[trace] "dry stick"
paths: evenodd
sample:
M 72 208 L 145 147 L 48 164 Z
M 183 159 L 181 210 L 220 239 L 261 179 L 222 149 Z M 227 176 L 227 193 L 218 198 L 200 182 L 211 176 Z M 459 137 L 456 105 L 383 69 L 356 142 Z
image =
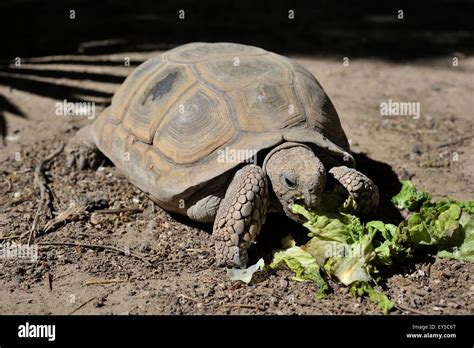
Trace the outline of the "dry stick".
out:
M 12 201 L 11 204 L 13 206 L 17 205 L 29 200 L 33 195 L 32 194 L 28 194 L 27 196 L 19 198 L 20 199 L 14 200 Z
M 71 207 L 57 214 L 57 215 L 54 219 L 47 222 L 43 229 L 43 232 L 47 232 L 61 223 L 79 219 L 82 214 L 92 215 L 93 214 L 112 214 L 126 212 L 142 212 L 143 210 L 139 208 L 131 208 L 109 209 L 88 211 L 93 204 L 92 203 L 88 204 L 83 204 Z
M 12 185 L 10 180 L 8 178 L 4 178 L 4 182 L 1 184 L 6 183 L 8 186 L 8 188 L 5 193 L 11 192 L 9 191 L 12 189 Z
M 69 208 L 62 212 L 58 213 L 54 219 L 48 221 L 45 225 L 43 229 L 44 234 L 59 224 L 68 221 L 77 220 L 85 211 L 86 213 L 87 205 L 81 204 L 80 205 L 76 205 Z
M 27 173 L 32 171 L 34 169 L 32 168 L 27 168 L 19 171 L 15 171 L 11 172 L 12 171 L 3 170 L 3 173 L 6 173 L 10 175 L 10 176 L 13 175 Z M 2 163 L 1 161 L 0 163 Z
M 83 282 L 83 285 L 96 285 L 107 284 L 120 283 L 127 282 L 127 280 L 125 279 L 108 279 L 103 280 L 87 280 Z
M 89 303 L 95 299 L 96 299 L 96 296 L 93 297 L 86 301 L 69 313 L 69 315 L 72 315 L 73 314 L 82 308 Z
M 19 174 L 28 173 L 32 171 L 34 169 L 32 168 L 28 168 L 18 171 L 12 172 L 15 174 Z
M 417 314 L 422 315 L 427 315 L 427 313 L 420 311 L 416 309 L 405 307 L 402 305 L 398 304 L 394 306 L 400 310 L 407 311 Z
M 110 209 L 96 210 L 92 211 L 92 213 L 99 214 L 113 214 L 127 212 L 135 212 L 139 213 L 143 212 L 143 209 L 139 208 L 118 208 L 116 209 Z
M 260 308 L 259 307 L 255 305 L 245 304 L 229 304 L 224 306 L 224 307 L 229 308 L 240 308 L 253 309 L 260 310 Z
M 198 300 L 183 294 L 179 294 L 178 297 L 180 298 L 182 298 L 195 302 L 199 301 Z
M 470 136 L 461 137 L 461 138 L 455 141 L 442 144 L 437 146 L 437 148 L 439 148 L 446 147 L 451 145 L 455 145 L 459 143 L 462 143 L 463 141 L 474 137 L 474 135 L 470 135 Z
M 139 255 L 123 250 L 116 247 L 107 245 L 91 244 L 87 244 L 67 242 L 40 242 L 36 245 L 43 246 L 63 246 L 80 247 L 94 249 L 110 250 L 126 256 L 131 256 L 147 264 L 148 265 L 153 264 L 148 260 L 144 258 Z
M 34 182 L 36 186 L 40 189 L 40 202 L 38 206 L 28 238 L 27 244 L 30 245 L 36 229 L 37 224 L 39 217 L 42 213 L 43 209 L 46 199 L 50 200 L 51 191 L 47 185 L 46 179 L 43 173 L 45 165 L 48 163 L 62 152 L 64 148 L 64 144 L 61 144 L 59 148 L 54 152 L 38 163 L 35 169 L 34 178 Z
M 0 237 L 0 240 L 4 240 L 15 239 L 21 237 L 21 235 L 15 235 L 11 236 L 4 236 Z
M 52 291 L 52 277 L 50 273 L 48 271 L 45 276 L 45 283 L 49 291 Z

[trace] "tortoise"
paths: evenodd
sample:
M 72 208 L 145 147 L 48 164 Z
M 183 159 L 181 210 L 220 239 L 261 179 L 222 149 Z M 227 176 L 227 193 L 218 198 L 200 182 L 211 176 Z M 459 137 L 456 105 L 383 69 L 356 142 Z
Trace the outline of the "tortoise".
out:
M 338 183 L 353 197 L 357 210 L 363 214 L 373 211 L 378 206 L 379 196 L 377 187 L 369 178 L 355 169 L 355 162 L 335 108 L 316 78 L 305 68 L 292 60 L 256 47 L 232 43 L 191 43 L 176 48 L 146 61 L 132 72 L 114 95 L 111 103 L 93 123 L 79 130 L 66 147 L 68 166 L 97 168 L 101 154 L 110 159 L 135 186 L 147 193 L 162 209 L 185 215 L 198 222 L 213 222 L 213 234 L 217 265 L 231 267 L 245 267 L 248 261 L 248 248 L 254 244 L 268 212 L 283 212 L 291 219 L 300 221 L 291 211 L 291 204 L 301 203 L 312 209 L 324 204 L 320 199 L 328 179 Z

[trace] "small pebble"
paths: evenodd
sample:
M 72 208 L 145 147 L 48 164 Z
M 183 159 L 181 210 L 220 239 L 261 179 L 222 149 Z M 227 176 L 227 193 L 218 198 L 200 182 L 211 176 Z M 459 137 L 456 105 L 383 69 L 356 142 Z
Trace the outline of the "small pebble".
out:
M 284 279 L 282 279 L 279 281 L 279 285 L 282 290 L 285 290 L 288 286 L 288 281 Z
M 105 299 L 102 297 L 101 297 L 97 298 L 97 299 L 93 301 L 93 305 L 95 308 L 99 308 L 105 306 Z

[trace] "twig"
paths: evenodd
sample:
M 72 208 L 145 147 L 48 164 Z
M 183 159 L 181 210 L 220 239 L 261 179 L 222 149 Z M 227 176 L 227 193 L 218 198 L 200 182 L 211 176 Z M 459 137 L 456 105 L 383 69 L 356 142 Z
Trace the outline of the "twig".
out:
M 93 213 L 98 214 L 113 214 L 125 212 L 135 212 L 139 213 L 143 212 L 143 209 L 139 208 L 119 208 L 115 209 L 110 209 L 94 210 Z
M 109 284 L 127 282 L 127 280 L 125 279 L 105 279 L 103 280 L 87 280 L 83 282 L 83 285 L 94 285 Z
M 45 283 L 49 291 L 52 291 L 52 277 L 50 273 L 48 271 L 45 276 Z
M 242 308 L 253 309 L 260 310 L 260 308 L 259 307 L 255 305 L 239 304 L 228 304 L 230 305 L 226 305 L 223 307 L 230 308 Z
M 198 300 L 183 294 L 179 294 L 178 297 L 180 298 L 182 298 L 195 302 L 199 301 Z
M 8 174 L 10 176 L 20 174 L 31 172 L 34 169 L 32 168 L 28 168 L 18 171 L 14 171 L 12 172 L 7 170 L 3 170 L 3 173 Z M 2 163 L 1 161 L 0 163 Z
M 82 204 L 78 205 L 75 205 L 63 211 L 56 215 L 54 219 L 47 222 L 43 229 L 44 234 L 59 224 L 63 222 L 68 221 L 78 220 L 82 214 L 86 212 L 87 206 L 86 204 Z
M 82 308 L 89 303 L 95 299 L 96 299 L 96 296 L 93 297 L 86 301 L 69 313 L 69 315 L 72 315 L 73 314 Z
M 48 205 L 51 200 L 51 192 L 47 184 L 47 182 L 43 172 L 45 167 L 48 163 L 62 152 L 64 148 L 64 144 L 61 144 L 59 148 L 54 152 L 38 163 L 35 169 L 34 176 L 34 181 L 35 185 L 39 188 L 40 192 L 40 200 L 33 222 L 31 229 L 29 233 L 28 240 L 27 244 L 30 245 L 36 229 L 37 224 L 39 217 L 42 213 L 44 205 Z
M 395 307 L 400 310 L 411 312 L 420 315 L 426 315 L 428 314 L 424 312 L 416 309 L 406 307 L 402 305 L 398 304 L 396 304 Z
M 5 193 L 11 192 L 9 191 L 12 189 L 12 185 L 10 180 L 8 178 L 4 178 L 4 184 L 5 182 L 8 186 L 8 188 Z
M 96 202 L 88 201 L 87 202 L 71 207 L 61 212 L 53 219 L 47 222 L 43 229 L 43 232 L 47 232 L 51 230 L 60 224 L 65 222 L 72 221 L 76 221 L 80 219 L 85 216 L 88 216 L 92 214 L 112 214 L 126 212 L 142 212 L 143 210 L 139 208 L 126 208 L 112 209 L 92 210 L 93 206 L 96 205 Z
M 94 249 L 108 250 L 113 251 L 126 256 L 131 256 L 147 264 L 148 265 L 153 264 L 148 260 L 139 255 L 130 252 L 116 247 L 107 245 L 91 244 L 87 244 L 67 242 L 41 242 L 36 245 L 43 246 L 63 246 L 80 247 Z
M 18 200 L 13 200 L 11 203 L 12 206 L 14 206 L 22 203 L 29 200 L 33 195 L 32 194 L 28 194 L 27 196 L 16 199 Z
M 437 148 L 447 147 L 448 146 L 455 145 L 459 143 L 462 143 L 463 141 L 474 137 L 474 135 L 472 135 L 468 136 L 462 137 L 455 141 L 442 144 L 437 146 Z
M 4 236 L 0 237 L 0 240 L 4 240 L 15 239 L 21 237 L 21 235 L 15 235 L 11 236 Z
M 31 172 L 34 169 L 32 168 L 27 168 L 19 171 L 15 171 L 14 174 L 22 174 Z

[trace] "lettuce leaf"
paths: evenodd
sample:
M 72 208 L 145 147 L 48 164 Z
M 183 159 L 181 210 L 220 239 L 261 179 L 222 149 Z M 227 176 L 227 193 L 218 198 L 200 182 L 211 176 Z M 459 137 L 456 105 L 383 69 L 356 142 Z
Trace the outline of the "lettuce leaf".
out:
M 423 191 L 418 191 L 409 180 L 402 180 L 401 182 L 402 186 L 400 192 L 392 198 L 392 203 L 393 203 L 400 208 L 404 208 L 410 210 L 414 210 L 420 207 L 424 203 L 430 201 L 431 197 L 427 192 Z
M 227 269 L 227 275 L 231 281 L 235 281 L 239 280 L 247 284 L 249 284 L 251 281 L 255 273 L 265 268 L 265 263 L 263 258 L 261 258 L 257 263 L 245 269 L 238 269 L 234 268 L 230 269 Z
M 473 263 L 474 263 L 474 220 L 473 216 L 465 212 L 463 212 L 459 220 L 459 224 L 460 224 L 462 228 L 464 233 L 462 243 L 458 245 L 447 247 L 438 251 L 437 256 L 444 258 L 449 258 L 467 261 Z
M 277 268 L 283 263 L 296 274 L 295 275 L 292 280 L 299 281 L 310 281 L 318 285 L 318 290 L 315 296 L 318 299 L 324 298 L 329 287 L 327 283 L 321 275 L 320 272 L 320 267 L 309 253 L 297 246 L 290 247 L 291 248 L 275 253 L 274 258 L 270 266 L 273 269 Z
M 474 200 L 463 202 L 450 199 L 432 203 L 430 195 L 426 192 L 417 190 L 409 181 L 402 181 L 402 189 L 391 201 L 400 207 L 414 212 L 408 219 L 397 226 L 376 220 L 364 224 L 355 216 L 349 213 L 351 206 L 350 199 L 345 199 L 338 190 L 324 193 L 328 203 L 319 211 L 309 211 L 304 207 L 296 204 L 292 205 L 292 212 L 301 215 L 307 220 L 304 225 L 309 231 L 308 235 L 311 239 L 304 245 L 291 247 L 275 254 L 271 267 L 275 268 L 284 262 L 295 274 L 294 280 L 315 282 L 320 287 L 316 297 L 320 298 L 328 291 L 328 286 L 322 274 L 351 288 L 351 293 L 358 296 L 368 296 L 386 313 L 393 307 L 393 303 L 383 294 L 375 290 L 371 284 L 375 282 L 374 276 L 378 273 L 377 266 L 387 266 L 396 261 L 402 261 L 412 256 L 416 250 L 425 250 L 419 246 L 429 246 L 436 250 L 438 256 L 474 262 Z
M 354 282 L 350 288 L 350 292 L 356 297 L 362 297 L 368 295 L 370 300 L 374 301 L 384 314 L 387 314 L 394 307 L 394 303 L 384 294 L 376 290 L 367 282 Z

